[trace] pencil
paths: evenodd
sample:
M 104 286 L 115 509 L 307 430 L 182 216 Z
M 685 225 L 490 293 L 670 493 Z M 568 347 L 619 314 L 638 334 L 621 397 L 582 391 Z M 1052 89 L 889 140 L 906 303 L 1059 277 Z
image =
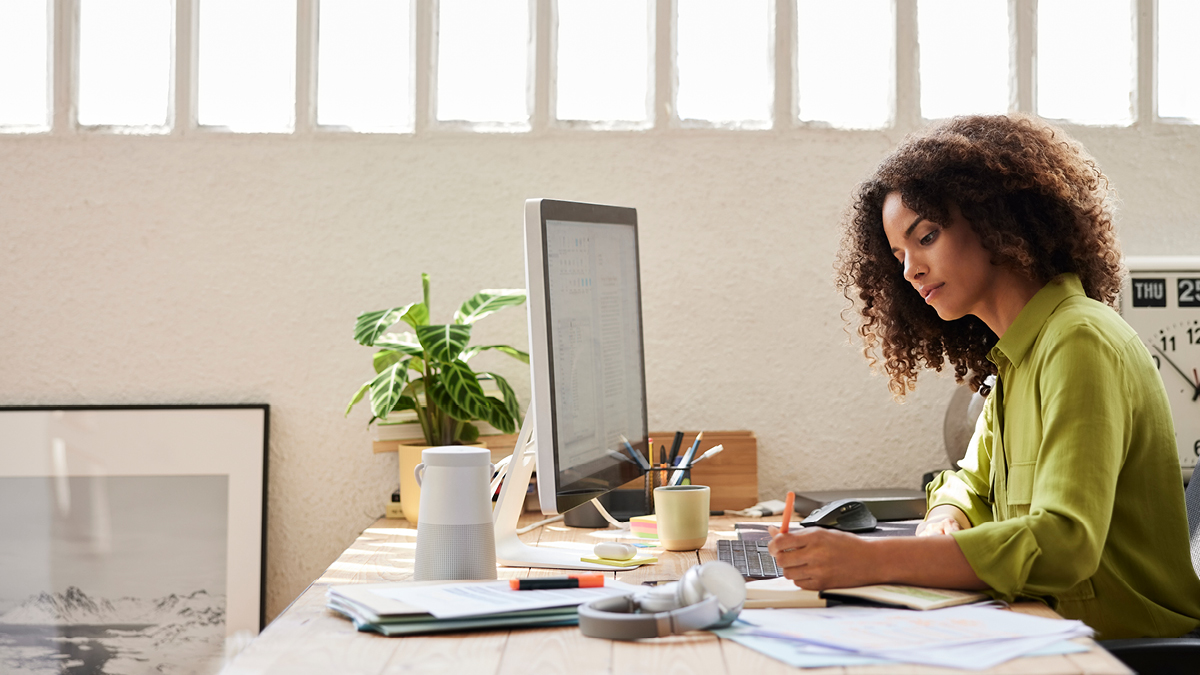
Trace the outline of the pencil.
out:
M 795 495 L 794 491 L 788 491 L 786 498 L 784 511 L 782 515 L 782 520 L 780 529 L 780 533 L 784 534 L 788 534 L 790 520 L 794 507 Z
M 668 464 L 674 465 L 679 455 L 680 448 L 684 435 L 682 431 L 676 431 L 668 458 Z

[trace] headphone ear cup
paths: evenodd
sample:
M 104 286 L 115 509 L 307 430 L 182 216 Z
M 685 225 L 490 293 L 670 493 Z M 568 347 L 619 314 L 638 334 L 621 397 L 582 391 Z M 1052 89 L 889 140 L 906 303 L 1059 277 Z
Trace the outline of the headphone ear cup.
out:
M 681 607 L 677 593 L 680 582 L 673 582 L 652 588 L 638 597 L 638 603 L 642 611 L 655 613 L 672 611 Z
M 745 581 L 740 572 L 730 564 L 722 561 L 711 561 L 700 566 L 698 576 L 703 580 L 704 586 L 708 593 L 716 598 L 721 615 L 720 620 L 712 627 L 724 627 L 730 625 L 743 608 L 746 598 L 746 588 Z
M 703 565 L 695 565 L 688 569 L 678 583 L 676 594 L 679 607 L 685 607 L 699 603 L 709 594 L 706 590 L 705 585 L 700 573 Z

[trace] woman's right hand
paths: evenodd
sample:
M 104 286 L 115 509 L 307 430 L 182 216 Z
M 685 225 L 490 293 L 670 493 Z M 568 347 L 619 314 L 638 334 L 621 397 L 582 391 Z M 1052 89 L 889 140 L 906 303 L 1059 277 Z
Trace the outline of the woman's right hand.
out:
M 916 536 L 948 535 L 955 531 L 959 531 L 963 529 L 953 517 L 945 517 L 940 519 L 931 521 L 926 520 L 918 524 L 916 532 Z
M 947 505 L 939 505 L 930 511 L 922 522 L 917 525 L 916 536 L 948 535 L 953 532 L 962 530 L 969 526 L 969 520 L 963 512 L 955 506 Z M 964 528 L 963 522 L 968 523 Z

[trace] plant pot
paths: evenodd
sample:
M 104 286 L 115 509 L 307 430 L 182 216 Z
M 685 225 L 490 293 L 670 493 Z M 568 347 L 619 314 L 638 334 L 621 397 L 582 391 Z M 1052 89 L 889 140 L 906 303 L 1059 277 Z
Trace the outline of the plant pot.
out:
M 398 449 L 401 506 L 405 519 L 415 527 L 418 523 L 420 498 L 420 487 L 415 477 L 414 472 L 415 467 L 422 462 L 422 451 L 429 446 L 422 440 L 417 442 L 400 443 Z

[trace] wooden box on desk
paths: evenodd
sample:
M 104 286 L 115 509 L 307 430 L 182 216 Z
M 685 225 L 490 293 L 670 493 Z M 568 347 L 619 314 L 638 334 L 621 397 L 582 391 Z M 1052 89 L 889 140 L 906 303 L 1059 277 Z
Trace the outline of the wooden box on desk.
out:
M 738 431 L 705 431 L 696 453 L 697 457 L 708 449 L 719 444 L 724 446 L 724 451 L 697 465 L 692 471 L 691 480 L 693 484 L 710 486 L 710 510 L 738 510 L 748 508 L 758 502 L 757 479 L 757 442 L 753 431 Z M 675 432 L 654 431 L 649 434 L 654 441 L 655 448 L 663 444 L 669 449 Z M 680 451 L 681 456 L 693 442 L 698 432 L 684 432 L 684 438 Z

